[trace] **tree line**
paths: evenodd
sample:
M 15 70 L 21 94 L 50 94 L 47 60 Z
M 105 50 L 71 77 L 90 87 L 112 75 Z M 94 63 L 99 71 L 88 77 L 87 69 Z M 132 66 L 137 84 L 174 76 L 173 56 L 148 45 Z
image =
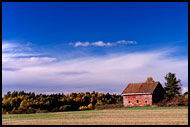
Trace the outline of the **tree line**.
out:
M 27 92 L 21 91 L 17 92 L 17 91 L 12 92 L 12 94 L 10 91 L 6 93 L 2 99 L 2 113 L 10 113 L 14 114 L 27 113 L 34 113 L 51 112 L 55 112 L 70 111 L 94 109 L 95 106 L 100 105 L 107 104 L 122 103 L 122 96 L 120 95 L 105 93 L 107 94 L 101 93 L 99 93 L 94 91 L 90 93 L 91 92 L 81 93 L 73 93 L 65 95 L 64 93 L 60 94 L 50 94 L 52 95 L 39 94 L 37 95 L 33 92 L 25 93 Z
M 25 93 L 27 92 L 21 91 L 17 92 L 17 91 L 12 92 L 12 94 L 10 91 L 2 97 L 2 113 L 32 113 L 53 112 L 71 111 L 82 110 L 88 110 L 96 108 L 94 107 L 100 105 L 109 104 L 122 103 L 123 99 L 121 95 L 112 94 L 106 93 L 106 94 L 93 91 L 94 92 L 78 93 L 73 93 L 65 95 L 64 93 L 60 94 L 50 94 L 52 95 L 39 94 L 37 95 L 33 92 Z M 169 73 L 164 77 L 166 81 L 164 89 L 165 91 L 165 97 L 164 99 L 170 100 L 173 98 L 181 96 L 181 87 L 182 85 L 180 79 L 177 79 L 174 73 Z M 188 99 L 188 92 L 185 92 L 183 96 L 187 99 Z

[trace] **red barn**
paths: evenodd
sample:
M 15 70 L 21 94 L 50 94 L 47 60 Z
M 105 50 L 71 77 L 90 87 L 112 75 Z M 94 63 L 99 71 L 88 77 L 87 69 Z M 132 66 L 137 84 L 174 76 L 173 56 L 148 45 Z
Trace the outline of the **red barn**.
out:
M 142 106 L 151 105 L 160 101 L 163 100 L 165 92 L 165 91 L 160 83 L 161 82 L 156 82 L 150 77 L 148 77 L 146 82 L 138 83 L 129 83 L 127 87 L 126 87 L 122 93 L 123 99 L 123 103 L 125 107 L 136 106 Z

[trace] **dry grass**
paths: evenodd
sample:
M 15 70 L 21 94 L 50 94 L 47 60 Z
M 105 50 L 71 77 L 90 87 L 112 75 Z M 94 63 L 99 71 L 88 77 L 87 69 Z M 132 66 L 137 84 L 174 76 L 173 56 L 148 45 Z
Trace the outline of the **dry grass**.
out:
M 149 109 L 144 109 L 132 110 L 124 108 L 116 109 L 97 110 L 85 111 L 61 112 L 55 113 L 47 113 L 31 114 L 9 115 L 3 115 L 2 118 L 2 124 L 5 125 L 188 125 L 188 108 L 186 107 L 181 108 L 177 107 L 175 108 L 166 108 L 154 109 L 147 108 Z

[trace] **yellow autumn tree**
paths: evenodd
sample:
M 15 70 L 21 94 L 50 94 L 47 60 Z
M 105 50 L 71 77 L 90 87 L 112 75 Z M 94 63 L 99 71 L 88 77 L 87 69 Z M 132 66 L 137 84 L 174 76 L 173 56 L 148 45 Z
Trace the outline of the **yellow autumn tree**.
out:
M 88 109 L 93 109 L 93 104 L 91 102 L 88 106 Z

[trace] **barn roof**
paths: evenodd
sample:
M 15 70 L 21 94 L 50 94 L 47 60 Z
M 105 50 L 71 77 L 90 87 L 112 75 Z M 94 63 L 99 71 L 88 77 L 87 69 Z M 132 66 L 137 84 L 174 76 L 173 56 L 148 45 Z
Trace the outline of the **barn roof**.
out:
M 130 94 L 135 93 L 133 94 L 142 93 L 140 94 L 147 93 L 153 93 L 154 90 L 160 82 L 150 81 L 145 81 L 147 82 L 137 83 L 129 83 L 127 87 L 126 87 L 122 93 L 123 94 L 129 94 L 132 93 Z

